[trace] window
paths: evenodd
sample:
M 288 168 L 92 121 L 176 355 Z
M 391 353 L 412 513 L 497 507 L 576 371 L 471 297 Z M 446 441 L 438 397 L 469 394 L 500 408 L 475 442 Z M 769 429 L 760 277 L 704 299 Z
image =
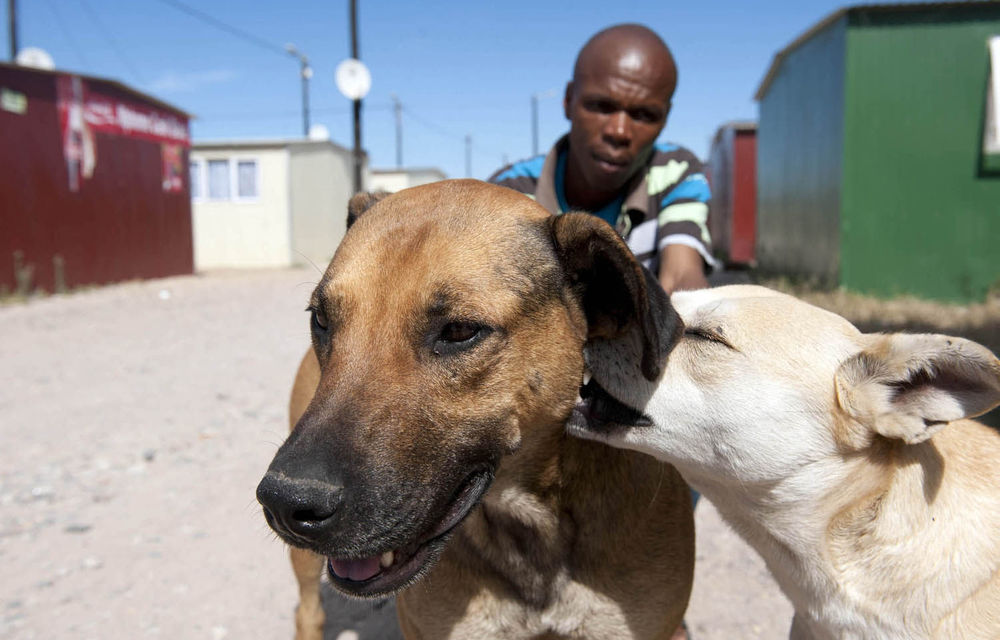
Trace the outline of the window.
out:
M 191 199 L 206 199 L 214 201 L 255 201 L 259 198 L 260 176 L 260 164 L 258 158 L 244 158 L 225 157 L 212 159 L 194 158 L 190 160 Z
M 209 199 L 218 200 L 225 200 L 230 198 L 230 164 L 228 160 L 208 160 L 208 195 Z
M 982 164 L 984 169 L 991 172 L 1000 172 L 1000 36 L 993 36 L 988 40 L 989 56 L 989 64 L 986 103 L 986 116 L 984 120 L 983 143 L 982 151 L 983 155 Z
M 239 160 L 237 163 L 237 196 L 242 199 L 255 198 L 258 196 L 257 174 L 257 160 Z
M 198 199 L 202 197 L 202 191 L 201 170 L 202 172 L 201 162 L 196 160 L 190 160 L 190 194 L 193 199 Z

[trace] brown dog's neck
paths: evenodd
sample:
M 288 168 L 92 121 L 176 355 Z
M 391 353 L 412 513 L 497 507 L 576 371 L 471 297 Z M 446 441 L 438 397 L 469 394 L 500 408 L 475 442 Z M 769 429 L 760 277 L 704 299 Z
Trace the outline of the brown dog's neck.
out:
M 476 510 L 464 522 L 451 546 L 467 556 L 463 562 L 482 562 L 525 601 L 540 609 L 546 607 L 564 583 L 582 571 L 576 556 L 587 558 L 587 562 L 614 567 L 613 557 L 620 551 L 601 542 L 612 532 L 644 528 L 647 520 L 655 525 L 659 499 L 675 499 L 679 477 L 673 469 L 647 456 L 565 436 L 561 427 L 525 443 L 517 453 L 504 459 L 495 481 Z M 680 499 L 688 499 L 685 487 Z

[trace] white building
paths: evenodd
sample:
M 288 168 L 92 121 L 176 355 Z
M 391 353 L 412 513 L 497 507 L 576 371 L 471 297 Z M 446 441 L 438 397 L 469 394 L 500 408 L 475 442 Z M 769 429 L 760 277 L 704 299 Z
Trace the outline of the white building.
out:
M 392 193 L 403 189 L 446 179 L 446 175 L 441 170 L 434 168 L 411 168 L 401 169 L 372 169 L 368 177 L 366 188 L 372 191 L 384 191 Z
M 326 140 L 289 140 L 212 142 L 196 143 L 191 147 L 190 162 L 195 270 L 238 267 L 281 267 L 311 262 L 321 269 L 325 268 L 344 234 L 348 199 L 352 195 L 352 151 Z

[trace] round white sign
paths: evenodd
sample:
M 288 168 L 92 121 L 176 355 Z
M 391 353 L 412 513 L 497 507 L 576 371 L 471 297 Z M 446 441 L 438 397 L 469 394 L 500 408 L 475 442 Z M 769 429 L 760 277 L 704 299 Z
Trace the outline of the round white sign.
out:
M 351 100 L 359 100 L 364 98 L 368 93 L 371 87 L 371 74 L 365 65 L 357 59 L 350 58 L 341 62 L 337 67 L 335 73 L 336 86 L 343 95 Z
M 46 70 L 55 70 L 54 60 L 48 52 L 42 49 L 34 47 L 26 47 L 19 52 L 16 57 L 17 64 L 28 67 Z

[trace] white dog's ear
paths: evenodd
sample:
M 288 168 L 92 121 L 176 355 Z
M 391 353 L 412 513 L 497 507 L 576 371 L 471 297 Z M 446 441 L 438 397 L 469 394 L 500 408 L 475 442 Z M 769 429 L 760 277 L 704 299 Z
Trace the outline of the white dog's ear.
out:
M 351 197 L 348 204 L 348 211 L 346 224 L 348 230 L 360 216 L 377 202 L 390 194 L 385 191 L 378 191 L 376 192 L 360 192 Z
M 683 329 L 679 316 L 670 304 L 669 299 L 649 272 L 641 266 L 627 245 L 612 227 L 596 216 L 583 213 L 568 213 L 550 219 L 553 245 L 573 288 L 581 300 L 588 324 L 588 339 L 614 340 L 634 331 L 640 337 L 641 355 L 636 363 L 646 378 L 652 381 L 658 378 L 663 364 Z
M 899 439 L 912 444 L 928 439 L 950 421 L 980 415 L 1000 404 L 1000 361 L 985 347 L 966 339 L 930 334 L 894 334 L 876 336 L 869 347 L 841 364 L 836 375 L 836 394 L 841 408 L 862 426 L 888 438 Z

